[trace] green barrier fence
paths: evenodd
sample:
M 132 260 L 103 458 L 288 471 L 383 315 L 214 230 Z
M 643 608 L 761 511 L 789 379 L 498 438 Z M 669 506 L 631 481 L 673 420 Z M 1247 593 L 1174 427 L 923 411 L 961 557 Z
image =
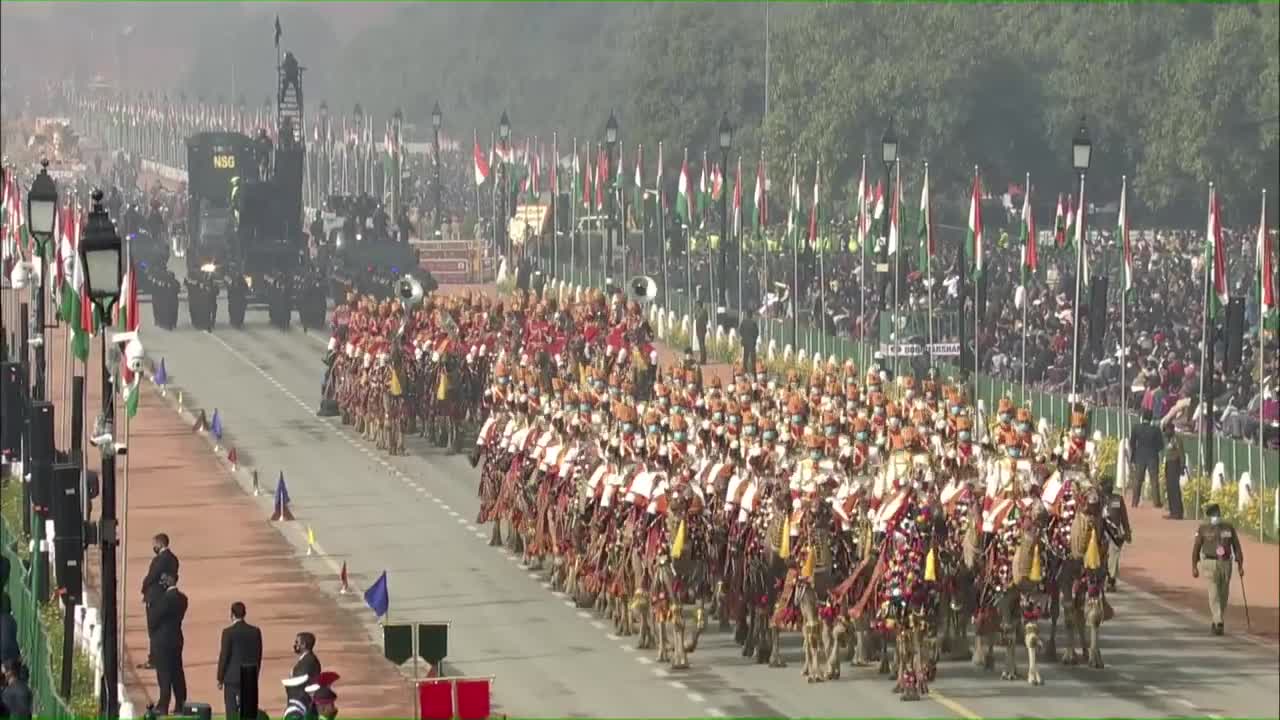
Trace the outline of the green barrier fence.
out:
M 861 368 L 867 367 L 875 349 L 871 344 L 848 338 L 838 338 L 822 332 L 818 328 L 802 319 L 794 326 L 790 319 L 760 320 L 759 356 L 763 359 L 770 342 L 775 342 L 778 354 L 788 345 L 810 357 L 817 351 L 824 357 L 835 356 L 839 362 L 851 358 Z M 1263 448 L 1259 445 L 1216 434 L 1214 441 L 1214 459 L 1223 464 L 1228 481 L 1233 481 L 1248 471 L 1257 493 L 1274 493 L 1280 476 L 1280 451 Z M 1068 421 L 1069 405 L 1066 396 L 1023 388 L 1020 384 L 978 374 L 974 399 L 990 409 L 1004 395 L 1029 406 L 1035 416 L 1046 418 L 1054 427 L 1065 427 Z M 1141 418 L 1115 407 L 1094 407 L 1091 411 L 1091 426 L 1108 436 L 1123 437 Z M 580 267 L 563 265 L 552 276 L 574 286 L 599 287 L 603 286 L 603 275 L 598 271 L 588 274 L 584 265 Z M 1202 444 L 1195 435 L 1182 437 L 1188 468 L 1197 473 L 1202 465 Z M 675 312 L 677 318 L 694 315 L 685 293 L 673 286 L 668 293 L 669 303 L 663 309 Z M 952 364 L 935 362 L 935 367 L 942 377 L 960 377 L 960 369 Z M 664 292 L 660 277 L 657 302 L 662 303 Z M 615 283 L 620 285 L 627 280 L 615 278 Z
M 18 642 L 24 663 L 30 672 L 29 684 L 33 694 L 35 716 L 44 720 L 70 720 L 74 717 L 65 700 L 57 694 L 57 684 L 50 667 L 50 640 L 41 623 L 41 607 L 29 586 L 29 565 L 14 552 L 14 545 L 17 539 L 0 517 L 0 552 L 7 561 L 10 569 L 6 589 L 18 630 Z

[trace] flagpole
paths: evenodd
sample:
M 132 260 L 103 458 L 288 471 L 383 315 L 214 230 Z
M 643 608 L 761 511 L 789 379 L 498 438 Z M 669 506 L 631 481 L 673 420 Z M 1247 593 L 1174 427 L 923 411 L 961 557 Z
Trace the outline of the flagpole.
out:
M 814 223 L 812 246 L 818 257 L 819 283 L 819 299 L 821 307 L 817 320 L 819 332 L 818 339 L 820 352 L 824 357 L 827 353 L 827 341 L 825 323 L 828 312 L 826 301 L 825 262 L 825 249 L 819 239 L 819 225 L 820 221 L 817 190 L 820 186 L 820 157 L 815 164 L 815 189 L 814 206 L 812 210 Z
M 797 154 L 792 152 L 793 177 L 790 189 L 791 217 L 789 231 L 793 257 L 792 290 L 792 341 L 794 349 L 799 353 L 798 332 L 800 308 L 799 265 L 799 236 L 797 215 L 799 211 L 797 205 L 798 185 L 798 161 Z
M 1209 338 L 1209 314 L 1210 296 L 1212 291 L 1213 265 L 1215 261 L 1215 254 L 1212 248 L 1213 238 L 1213 224 L 1212 219 L 1207 228 L 1206 247 L 1204 261 L 1204 287 L 1202 311 L 1202 347 L 1199 384 L 1200 420 L 1197 424 L 1197 434 L 1201 449 L 1201 472 L 1211 478 L 1212 466 L 1209 457 L 1209 444 L 1206 440 L 1206 426 L 1213 421 L 1206 414 L 1206 384 Z M 1209 204 L 1208 213 L 1211 219 L 1214 213 L 1214 183 L 1209 182 Z M 1199 516 L 1199 504 L 1197 500 L 1197 516 Z
M 687 310 L 692 314 L 694 310 L 694 288 L 692 282 L 691 260 L 693 241 L 693 218 L 688 211 L 689 197 L 692 193 L 691 182 L 687 174 L 688 147 L 685 147 L 681 172 L 684 176 L 685 188 L 685 211 L 688 223 L 685 227 L 685 240 L 686 292 Z M 695 317 L 695 326 L 690 329 L 697 336 L 696 321 Z
M 1269 249 L 1266 236 L 1266 188 L 1262 192 L 1262 204 L 1259 232 L 1257 267 L 1259 286 L 1260 315 L 1259 326 L 1259 380 L 1260 396 L 1258 422 L 1258 439 L 1260 483 L 1261 493 L 1267 493 L 1267 474 L 1265 438 L 1265 413 L 1267 382 L 1265 359 L 1265 331 L 1267 319 L 1266 292 L 1266 283 L 1272 279 L 1268 277 L 1269 271 Z M 1263 530 L 1265 519 L 1260 516 L 1258 520 L 1259 540 L 1264 540 Z
M 933 360 L 932 349 L 934 342 L 934 315 L 932 297 L 933 290 L 932 261 L 932 234 L 931 201 L 928 193 L 929 187 L 928 160 L 924 164 L 926 192 L 924 196 L 925 205 L 921 209 L 925 219 L 925 241 L 926 287 L 927 308 L 928 316 L 928 342 L 930 346 L 925 354 L 929 361 L 929 369 L 933 368 Z
M 859 366 L 865 372 L 867 364 L 867 351 L 866 317 L 865 308 L 867 268 L 867 255 L 866 251 L 867 239 L 865 230 L 866 222 L 866 153 L 862 157 L 862 171 L 859 192 L 858 204 L 859 210 L 857 221 L 859 225 L 855 233 L 859 240 L 861 256 L 861 270 L 859 279 L 859 291 L 860 295 L 859 306 Z
M 973 357 L 974 361 L 973 374 L 973 392 L 971 396 L 973 401 L 977 403 L 978 377 L 980 362 L 980 334 L 981 317 L 979 300 L 981 293 L 981 276 L 974 278 L 973 308 L 974 312 L 974 348 Z M 979 226 L 971 229 L 975 232 L 974 248 L 975 252 L 975 269 L 981 267 L 982 261 L 981 257 L 984 251 L 985 239 L 979 240 L 978 235 L 986 229 Z M 980 218 L 980 211 L 981 193 L 977 192 L 971 202 L 978 205 L 977 214 Z M 974 170 L 975 181 L 980 178 L 979 167 L 975 163 Z M 975 190 L 979 189 L 975 182 Z
M 481 218 L 481 183 L 475 184 L 475 202 L 477 225 Z M 473 153 L 475 148 L 478 148 L 478 129 L 473 127 Z M 491 177 L 493 173 L 493 169 L 489 167 L 489 173 Z M 479 237 L 475 237 L 473 241 L 479 242 Z M 435 161 L 439 162 L 438 157 Z
M 663 300 L 664 308 L 670 313 L 671 307 L 670 303 L 666 240 L 666 229 L 664 199 L 662 184 L 663 145 L 661 140 L 658 145 L 658 164 L 656 190 L 657 221 L 659 228 L 660 252 L 663 282 Z
M 1072 371 L 1070 381 L 1070 389 L 1069 402 L 1074 403 L 1078 401 L 1077 395 L 1078 391 L 1080 357 L 1080 311 L 1084 265 L 1084 248 L 1086 237 L 1086 233 L 1081 227 L 1086 208 L 1084 194 L 1084 173 L 1080 172 L 1080 190 L 1079 215 L 1075 218 L 1077 238 L 1075 280 L 1075 296 L 1073 306 L 1073 316 Z
M 891 221 L 896 226 L 893 251 L 894 278 L 893 301 L 894 305 L 893 320 L 893 339 L 898 346 L 898 353 L 894 354 L 893 365 L 895 378 L 900 373 L 901 352 L 903 343 L 899 335 L 902 327 L 900 301 L 900 265 L 902 233 L 900 212 L 901 208 L 901 175 L 900 160 L 895 157 L 894 166 L 894 185 L 893 189 L 894 197 L 891 213 Z
M 1127 298 L 1129 287 L 1129 261 L 1127 227 L 1127 176 L 1122 174 L 1122 187 L 1120 205 L 1122 209 L 1119 231 L 1120 235 L 1122 267 L 1120 327 L 1120 344 L 1121 352 L 1120 365 L 1121 415 L 1120 415 L 1122 436 L 1127 438 L 1130 423 L 1129 410 L 1130 389 L 1127 384 L 1126 372 L 1127 358 L 1127 316 Z M 1156 497 L 1159 497 L 1159 488 L 1155 488 Z
M 578 161 L 578 149 L 576 135 L 572 140 L 573 154 L 573 165 L 572 170 L 574 179 L 570 186 L 574 196 L 571 200 L 570 207 L 570 225 L 569 232 L 571 269 L 576 272 L 576 261 L 577 206 L 581 199 L 576 187 L 580 179 L 580 169 Z
M 551 224 L 551 251 L 550 255 L 551 271 L 549 275 L 553 277 L 558 277 L 559 271 L 558 261 L 559 257 L 558 247 L 559 243 L 558 232 L 558 207 L 559 184 L 558 133 L 553 130 L 552 141 L 552 163 L 550 171 L 550 182 L 551 200 L 550 204 Z
M 738 159 L 737 176 L 735 187 L 735 211 L 734 235 L 737 248 L 737 304 L 740 321 L 745 312 L 743 286 L 744 277 L 743 258 L 743 251 L 742 212 L 741 201 L 743 180 L 742 169 L 742 159 L 740 154 Z M 754 375 L 755 369 L 743 367 L 747 375 Z
M 1023 289 L 1021 315 L 1021 376 L 1020 380 L 1021 390 L 1020 404 L 1026 406 L 1026 346 L 1027 324 L 1027 307 L 1029 303 L 1029 284 L 1027 276 L 1027 269 L 1028 249 L 1024 244 L 1023 253 Z M 1027 214 L 1030 210 L 1030 175 L 1028 171 L 1025 176 L 1024 195 L 1024 205 L 1029 206 L 1024 208 L 1023 227 L 1027 235 L 1025 243 L 1029 244 L 1037 241 L 1026 220 Z M 1123 387 L 1123 368 L 1122 370 L 1122 383 Z

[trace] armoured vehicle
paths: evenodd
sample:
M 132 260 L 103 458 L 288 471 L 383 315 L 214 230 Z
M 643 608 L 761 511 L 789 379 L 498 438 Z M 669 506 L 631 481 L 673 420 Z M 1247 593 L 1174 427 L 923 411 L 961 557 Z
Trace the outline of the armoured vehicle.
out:
M 319 264 L 330 280 L 330 292 L 336 301 L 341 301 L 349 290 L 383 299 L 395 296 L 397 283 L 405 273 L 411 273 L 420 279 L 427 293 L 436 289 L 436 283 L 429 273 L 419 268 L 419 253 L 412 245 L 390 237 L 388 225 L 375 219 L 381 210 L 371 198 L 340 195 L 333 195 L 328 198 L 320 219 L 323 229 L 323 241 L 319 250 Z
M 279 98 L 275 144 L 262 131 L 256 139 L 237 132 L 202 132 L 187 139 L 188 201 L 187 230 L 190 242 L 186 254 L 188 307 L 193 326 L 211 331 L 216 323 L 217 296 L 226 289 L 229 321 L 234 328 L 242 327 L 249 302 L 266 305 L 272 324 L 287 330 L 295 306 L 307 327 L 322 327 L 326 308 L 322 280 L 308 256 L 302 221 L 302 186 L 305 151 L 301 71 L 295 62 L 279 72 Z

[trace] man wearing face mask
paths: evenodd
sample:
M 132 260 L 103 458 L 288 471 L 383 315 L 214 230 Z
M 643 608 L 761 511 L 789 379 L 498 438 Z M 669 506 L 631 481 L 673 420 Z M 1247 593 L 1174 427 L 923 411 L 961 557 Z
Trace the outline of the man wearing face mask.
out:
M 309 684 L 318 680 L 322 671 L 321 663 L 313 652 L 316 642 L 314 634 L 307 632 L 301 632 L 296 635 L 292 650 L 298 657 L 293 667 L 291 677 L 283 681 L 286 691 L 288 711 L 300 711 L 304 715 L 311 710 L 310 696 L 306 693 L 306 688 Z
M 1192 551 L 1192 577 L 1198 578 L 1204 573 L 1208 590 L 1212 635 L 1224 635 L 1224 614 L 1228 604 L 1233 558 L 1239 574 L 1243 579 L 1243 553 L 1236 530 L 1232 524 L 1222 519 L 1219 506 L 1215 503 L 1205 507 L 1207 521 L 1201 524 L 1196 533 Z
M 142 582 L 141 591 L 143 598 L 144 605 L 150 606 L 164 593 L 165 589 L 160 582 L 161 575 L 167 574 L 177 577 L 179 568 L 179 560 L 169 547 L 170 543 L 169 536 L 165 533 L 159 533 L 153 537 L 153 551 L 154 555 L 149 565 L 148 571 Z M 154 658 L 149 655 L 147 662 L 139 667 L 141 669 L 155 669 Z M 151 638 L 153 645 L 155 638 Z

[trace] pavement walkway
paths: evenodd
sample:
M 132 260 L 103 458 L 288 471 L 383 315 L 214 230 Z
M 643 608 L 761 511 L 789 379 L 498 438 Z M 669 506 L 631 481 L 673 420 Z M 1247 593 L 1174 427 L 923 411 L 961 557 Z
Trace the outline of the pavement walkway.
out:
M 295 659 L 291 646 L 296 632 L 309 631 L 318 637 L 316 652 L 325 669 L 338 672 L 342 679 L 335 685 L 342 714 L 351 717 L 413 717 L 412 685 L 382 656 L 365 623 L 371 615 L 357 595 L 342 605 L 323 589 L 314 569 L 308 569 L 282 533 L 299 531 L 298 523 L 276 524 L 269 522 L 270 498 L 249 495 L 203 433 L 192 433 L 190 418 L 178 414 L 173 393 L 164 398 L 149 381 L 143 381 L 138 414 L 130 421 L 128 462 L 118 465 L 124 544 L 120 569 L 124 618 L 121 680 L 139 713 L 157 698 L 155 672 L 136 668 L 146 660 L 148 642 L 139 588 L 152 554 L 150 537 L 166 531 L 181 562 L 179 585 L 191 603 L 184 624 L 188 701 L 208 702 L 219 715 L 223 709 L 222 693 L 215 685 L 221 631 L 229 622 L 229 604 L 238 600 L 247 604 L 248 621 L 262 628 L 265 647 L 259 699 L 263 709 L 273 716 L 281 712 L 285 703 L 281 680 L 289 676 Z M 66 447 L 70 408 L 65 399 L 64 331 L 60 329 L 49 332 L 49 397 L 57 403 L 59 446 Z M 87 422 L 91 425 L 100 405 L 99 353 L 96 342 L 88 366 Z M 94 598 L 100 585 L 98 553 L 91 548 L 85 565 Z M 98 467 L 97 452 L 88 452 L 90 467 Z

